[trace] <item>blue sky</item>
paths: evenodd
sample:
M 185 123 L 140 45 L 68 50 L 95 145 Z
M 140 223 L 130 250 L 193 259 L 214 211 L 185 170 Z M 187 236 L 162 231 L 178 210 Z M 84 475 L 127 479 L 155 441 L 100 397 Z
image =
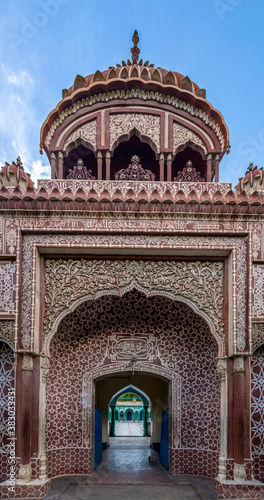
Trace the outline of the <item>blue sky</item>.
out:
M 34 180 L 50 176 L 47 157 L 39 155 L 39 134 L 42 123 L 61 98 L 61 90 L 72 85 L 77 74 L 85 76 L 94 72 L 98 69 L 102 71 L 130 57 L 131 39 L 134 29 L 138 29 L 140 57 L 166 69 L 177 71 L 189 77 L 207 92 L 207 98 L 223 115 L 230 131 L 231 153 L 224 157 L 220 165 L 220 181 L 236 184 L 239 177 L 243 177 L 250 160 L 259 167 L 264 166 L 264 99 L 263 95 L 264 73 L 264 0 L 133 0 L 1 0 L 0 53 L 0 164 L 14 160 L 20 154 L 26 170 L 30 172 Z

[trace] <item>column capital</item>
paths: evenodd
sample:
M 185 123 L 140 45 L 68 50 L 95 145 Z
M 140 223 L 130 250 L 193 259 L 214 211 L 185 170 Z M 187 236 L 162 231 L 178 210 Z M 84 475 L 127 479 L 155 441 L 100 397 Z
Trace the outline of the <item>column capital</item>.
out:
M 221 378 L 221 379 L 225 379 L 226 375 L 226 358 L 218 358 L 217 362 L 217 366 L 216 367 L 217 371 Z
M 63 159 L 64 157 L 64 155 L 62 151 L 59 151 L 58 153 L 58 157 L 59 159 Z
M 23 353 L 22 360 L 22 371 L 33 371 L 33 363 L 34 355 L 30 353 Z
M 172 161 L 172 154 L 170 151 L 168 154 L 167 152 L 166 160 L 168 161 Z
M 103 157 L 102 151 L 101 150 L 97 150 L 96 153 L 96 157 L 102 159 Z
M 160 152 L 159 155 L 159 159 L 164 161 L 165 157 L 164 153 L 162 152 Z
M 46 382 L 47 377 L 50 367 L 50 358 L 47 356 L 41 356 L 41 361 L 42 377 L 44 382 Z
M 235 358 L 234 356 L 233 367 L 233 373 L 244 373 L 245 369 L 244 358 L 244 356 L 236 356 Z

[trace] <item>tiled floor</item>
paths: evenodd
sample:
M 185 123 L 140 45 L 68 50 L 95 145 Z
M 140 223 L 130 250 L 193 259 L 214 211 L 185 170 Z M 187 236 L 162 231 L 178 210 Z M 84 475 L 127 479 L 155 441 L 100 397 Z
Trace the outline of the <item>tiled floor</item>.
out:
M 173 476 L 158 462 L 158 454 L 149 447 L 150 439 L 141 437 L 115 437 L 109 439 L 110 447 L 103 452 L 103 460 L 91 476 L 80 476 L 57 478 L 52 481 L 52 490 L 45 498 L 45 500 L 68 500 L 72 499 L 81 500 L 93 499 L 108 500 L 116 499 L 121 500 L 151 500 L 161 499 L 166 500 L 174 499 L 181 500 L 215 500 L 214 482 L 207 479 L 189 476 Z

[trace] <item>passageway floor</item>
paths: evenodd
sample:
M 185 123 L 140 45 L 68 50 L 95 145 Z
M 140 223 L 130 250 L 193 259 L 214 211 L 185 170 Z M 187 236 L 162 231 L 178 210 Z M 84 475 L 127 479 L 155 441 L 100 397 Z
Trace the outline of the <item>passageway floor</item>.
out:
M 214 480 L 192 476 L 173 476 L 159 463 L 158 454 L 149 447 L 150 439 L 137 437 L 114 437 L 109 439 L 110 447 L 103 452 L 103 461 L 90 476 L 69 476 L 52 479 L 52 489 L 44 500 L 87 500 L 91 499 L 110 500 L 116 499 L 121 500 L 157 500 L 168 500 L 172 499 L 183 500 L 216 500 L 216 494 L 214 490 Z M 149 456 L 156 461 L 150 463 Z

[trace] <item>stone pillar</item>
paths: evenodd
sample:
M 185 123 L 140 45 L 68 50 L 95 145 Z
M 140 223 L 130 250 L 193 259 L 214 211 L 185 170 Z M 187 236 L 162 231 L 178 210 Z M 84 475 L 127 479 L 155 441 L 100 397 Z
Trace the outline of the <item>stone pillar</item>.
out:
M 167 181 L 171 181 L 172 179 L 172 155 L 173 154 L 169 153 L 167 155 L 166 166 L 167 164 Z
M 49 357 L 43 356 L 41 360 L 41 367 L 40 390 L 40 421 L 39 426 L 40 424 L 39 433 L 39 457 L 40 455 L 39 464 L 39 479 L 44 481 L 47 477 L 47 473 L 46 468 L 47 464 L 46 453 L 46 445 L 45 441 L 46 433 L 46 388 L 47 376 L 49 371 L 50 365 L 50 361 Z
M 226 365 L 226 359 L 222 358 L 219 358 L 217 364 L 217 371 L 220 376 L 220 402 L 221 406 L 220 415 L 220 447 L 219 460 L 218 479 L 222 480 L 226 480 L 226 469 L 227 447 L 227 388 Z
M 219 168 L 220 156 L 218 153 L 215 158 L 215 182 L 219 182 Z
M 207 168 L 206 175 L 206 182 L 211 182 L 212 180 L 212 154 L 208 154 L 207 156 L 207 160 L 206 164 Z
M 145 437 L 148 435 L 148 431 L 147 414 L 148 406 L 145 406 L 144 404 L 144 408 L 143 423 L 143 437 Z
M 63 179 L 63 163 L 64 157 L 62 152 L 60 151 L 59 150 L 58 157 L 58 179 Z
M 159 158 L 159 174 L 160 172 L 159 178 L 160 176 L 160 181 L 164 181 L 164 153 L 160 153 Z
M 22 397 L 21 412 L 21 428 L 18 430 L 21 434 L 21 462 L 19 470 L 19 479 L 26 483 L 30 481 L 32 476 L 31 459 L 31 432 L 32 428 L 31 415 L 32 388 L 33 376 L 33 356 L 28 353 L 23 353 L 22 363 L 21 386 Z
M 233 384 L 234 404 L 234 408 L 233 412 L 234 416 L 234 430 L 233 428 L 234 436 L 234 480 L 237 482 L 244 482 L 246 473 L 245 471 L 244 458 L 245 457 L 244 450 L 244 438 L 245 440 L 244 431 L 245 426 L 244 403 L 245 386 L 244 375 L 245 368 L 244 365 L 244 356 L 238 356 L 234 358 L 233 365 Z
M 58 177 L 57 168 L 57 158 L 55 153 L 53 151 L 51 154 L 51 179 L 56 179 Z
M 115 435 L 115 406 L 111 406 L 111 418 L 110 433 L 110 437 L 114 437 Z
M 105 155 L 106 169 L 106 180 L 110 180 L 110 168 L 111 158 L 109 150 L 107 150 Z
M 102 164 L 103 160 L 102 153 L 99 149 L 97 152 L 97 178 L 98 180 L 102 180 Z

